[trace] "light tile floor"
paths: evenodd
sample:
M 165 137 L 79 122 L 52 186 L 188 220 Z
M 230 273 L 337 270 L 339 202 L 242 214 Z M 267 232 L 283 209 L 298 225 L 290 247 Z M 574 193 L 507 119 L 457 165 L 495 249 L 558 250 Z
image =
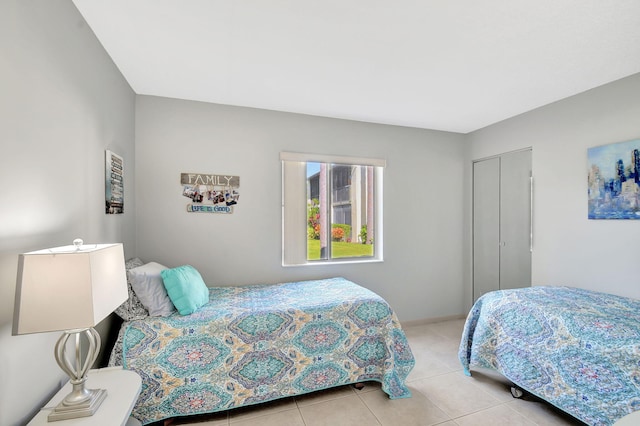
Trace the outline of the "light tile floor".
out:
M 245 426 L 250 425 L 273 426 L 425 426 L 432 425 L 451 426 L 506 425 L 510 426 L 531 425 L 581 425 L 583 424 L 533 397 L 515 399 L 511 396 L 509 383 L 497 374 L 487 371 L 480 372 L 472 370 L 472 377 L 466 377 L 456 356 L 465 320 L 451 320 L 441 322 L 404 328 L 416 360 L 416 366 L 410 374 L 407 383 L 413 394 L 412 398 L 391 400 L 381 390 L 379 384 L 370 382 L 361 390 L 348 386 L 246 408 L 242 408 L 212 415 L 177 419 L 171 425 L 224 426 Z

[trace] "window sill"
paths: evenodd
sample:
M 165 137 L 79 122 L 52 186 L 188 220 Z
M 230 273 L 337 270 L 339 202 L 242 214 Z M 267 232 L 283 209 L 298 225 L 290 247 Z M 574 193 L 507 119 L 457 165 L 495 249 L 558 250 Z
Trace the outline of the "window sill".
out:
M 320 266 L 340 265 L 349 264 L 358 264 L 377 263 L 381 263 L 385 260 L 381 259 L 370 259 L 364 260 L 347 259 L 343 260 L 319 261 L 313 261 L 305 263 L 297 264 L 282 264 L 282 267 L 288 268 L 291 267 L 297 267 Z

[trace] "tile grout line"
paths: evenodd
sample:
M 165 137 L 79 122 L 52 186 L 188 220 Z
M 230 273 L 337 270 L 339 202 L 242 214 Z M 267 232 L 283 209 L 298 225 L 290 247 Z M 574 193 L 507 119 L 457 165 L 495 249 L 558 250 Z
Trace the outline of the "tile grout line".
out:
M 359 399 L 364 405 L 367 409 L 373 416 L 376 420 L 378 422 L 379 426 L 385 426 L 382 421 L 370 408 L 366 402 L 361 396 L 360 394 L 362 390 L 360 390 L 360 393 L 356 392 L 354 392 Z M 374 391 L 370 391 L 368 392 L 372 392 Z

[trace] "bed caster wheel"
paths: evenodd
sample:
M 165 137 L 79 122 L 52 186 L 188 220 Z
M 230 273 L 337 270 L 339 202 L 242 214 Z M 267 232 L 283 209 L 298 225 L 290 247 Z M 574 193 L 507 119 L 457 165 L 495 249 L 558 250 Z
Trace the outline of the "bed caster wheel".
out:
M 510 389 L 513 398 L 518 398 L 518 399 L 523 397 L 524 393 L 521 389 L 515 386 L 512 386 Z

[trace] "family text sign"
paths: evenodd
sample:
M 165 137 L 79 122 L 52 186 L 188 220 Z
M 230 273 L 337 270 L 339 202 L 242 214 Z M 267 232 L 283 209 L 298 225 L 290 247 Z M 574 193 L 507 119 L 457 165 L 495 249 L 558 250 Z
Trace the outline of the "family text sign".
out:
M 234 206 L 238 204 L 239 196 L 240 176 L 194 173 L 181 173 L 180 181 L 182 186 L 182 195 L 191 199 L 192 203 L 187 205 L 187 212 L 230 214 L 234 212 Z

